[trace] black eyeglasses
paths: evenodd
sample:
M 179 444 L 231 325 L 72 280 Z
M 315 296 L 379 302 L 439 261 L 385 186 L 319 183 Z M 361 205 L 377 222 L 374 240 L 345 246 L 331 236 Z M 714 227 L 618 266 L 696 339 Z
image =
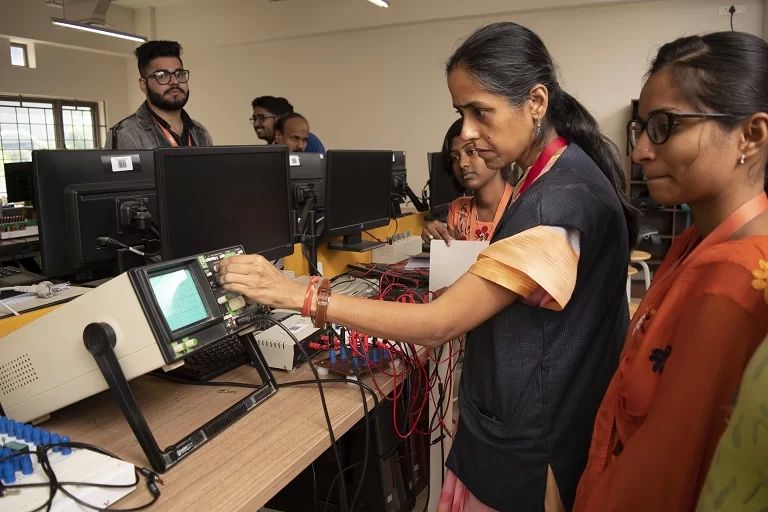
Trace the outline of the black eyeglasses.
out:
M 168 85 L 171 81 L 171 76 L 174 76 L 179 83 L 186 83 L 189 79 L 190 71 L 185 69 L 178 69 L 174 71 L 164 70 L 158 70 L 142 78 L 146 79 L 153 78 L 161 85 Z
M 627 134 L 630 146 L 634 149 L 644 131 L 646 131 L 652 143 L 659 145 L 665 143 L 679 124 L 679 119 L 684 118 L 738 118 L 739 116 L 730 114 L 714 113 L 693 113 L 663 112 L 653 113 L 646 122 L 639 119 L 634 119 L 629 122 L 627 126 Z
M 249 118 L 249 122 L 250 121 L 252 125 L 258 124 L 262 124 L 265 120 L 270 119 L 278 117 L 274 115 L 269 115 L 259 114 Z

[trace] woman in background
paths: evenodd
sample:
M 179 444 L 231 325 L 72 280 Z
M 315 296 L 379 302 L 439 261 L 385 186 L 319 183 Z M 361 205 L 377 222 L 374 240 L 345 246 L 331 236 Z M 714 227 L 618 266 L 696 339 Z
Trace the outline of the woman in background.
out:
M 452 124 L 445 136 L 442 150 L 443 160 L 446 164 L 446 172 L 452 173 L 453 180 L 474 193 L 471 197 L 460 197 L 452 201 L 448 209 L 447 224 L 437 220 L 432 221 L 425 226 L 422 237 L 426 243 L 436 239 L 445 240 L 448 245 L 451 239 L 489 241 L 492 237 L 498 223 L 511 200 L 512 194 L 512 185 L 506 180 L 506 170 L 489 169 L 479 156 L 470 141 L 465 141 L 461 138 L 462 120 L 459 119 Z
M 661 204 L 689 204 L 696 224 L 676 238 L 631 323 L 620 365 L 612 380 L 596 418 L 588 464 L 579 484 L 576 511 L 693 511 L 717 442 L 725 427 L 746 364 L 768 330 L 768 204 L 765 187 L 766 164 L 768 160 L 768 44 L 756 36 L 735 32 L 725 32 L 682 38 L 661 47 L 650 71 L 639 100 L 639 117 L 627 126 L 633 160 L 641 165 L 652 197 Z

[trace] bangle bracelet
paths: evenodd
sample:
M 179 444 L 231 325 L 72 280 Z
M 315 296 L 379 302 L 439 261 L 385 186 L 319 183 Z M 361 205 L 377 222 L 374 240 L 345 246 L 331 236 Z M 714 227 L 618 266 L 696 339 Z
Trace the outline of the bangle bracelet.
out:
M 310 316 L 311 312 L 311 300 L 314 289 L 315 284 L 319 281 L 319 277 L 315 276 L 311 276 L 309 280 L 308 286 L 304 296 L 303 306 L 301 310 L 301 315 L 305 317 Z
M 321 328 L 325 328 L 327 309 L 331 293 L 330 281 L 327 279 L 323 279 L 317 294 L 317 301 L 316 314 L 314 323 L 315 327 Z

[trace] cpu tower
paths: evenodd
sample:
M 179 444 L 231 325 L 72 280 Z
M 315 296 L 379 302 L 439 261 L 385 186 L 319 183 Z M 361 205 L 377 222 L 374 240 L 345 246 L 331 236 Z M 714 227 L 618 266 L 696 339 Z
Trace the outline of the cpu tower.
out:
M 405 459 L 401 447 L 406 442 L 398 437 L 394 429 L 393 403 L 389 401 L 383 401 L 368 414 L 369 426 L 369 435 L 366 439 L 365 418 L 359 422 L 344 436 L 347 462 L 351 467 L 347 479 L 350 501 L 362 478 L 361 492 L 353 512 L 411 512 L 415 503 L 415 495 L 408 491 L 404 471 Z M 367 463 L 363 465 L 366 442 L 368 446 L 368 454 Z

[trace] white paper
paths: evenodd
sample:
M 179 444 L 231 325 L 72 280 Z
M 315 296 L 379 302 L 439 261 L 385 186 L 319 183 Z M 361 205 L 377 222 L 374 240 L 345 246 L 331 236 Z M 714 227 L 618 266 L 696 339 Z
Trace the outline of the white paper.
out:
M 462 241 L 454 240 L 449 247 L 441 240 L 432 240 L 430 247 L 430 264 L 429 291 L 436 291 L 452 284 L 469 269 L 476 260 L 478 255 L 489 245 L 489 241 Z

